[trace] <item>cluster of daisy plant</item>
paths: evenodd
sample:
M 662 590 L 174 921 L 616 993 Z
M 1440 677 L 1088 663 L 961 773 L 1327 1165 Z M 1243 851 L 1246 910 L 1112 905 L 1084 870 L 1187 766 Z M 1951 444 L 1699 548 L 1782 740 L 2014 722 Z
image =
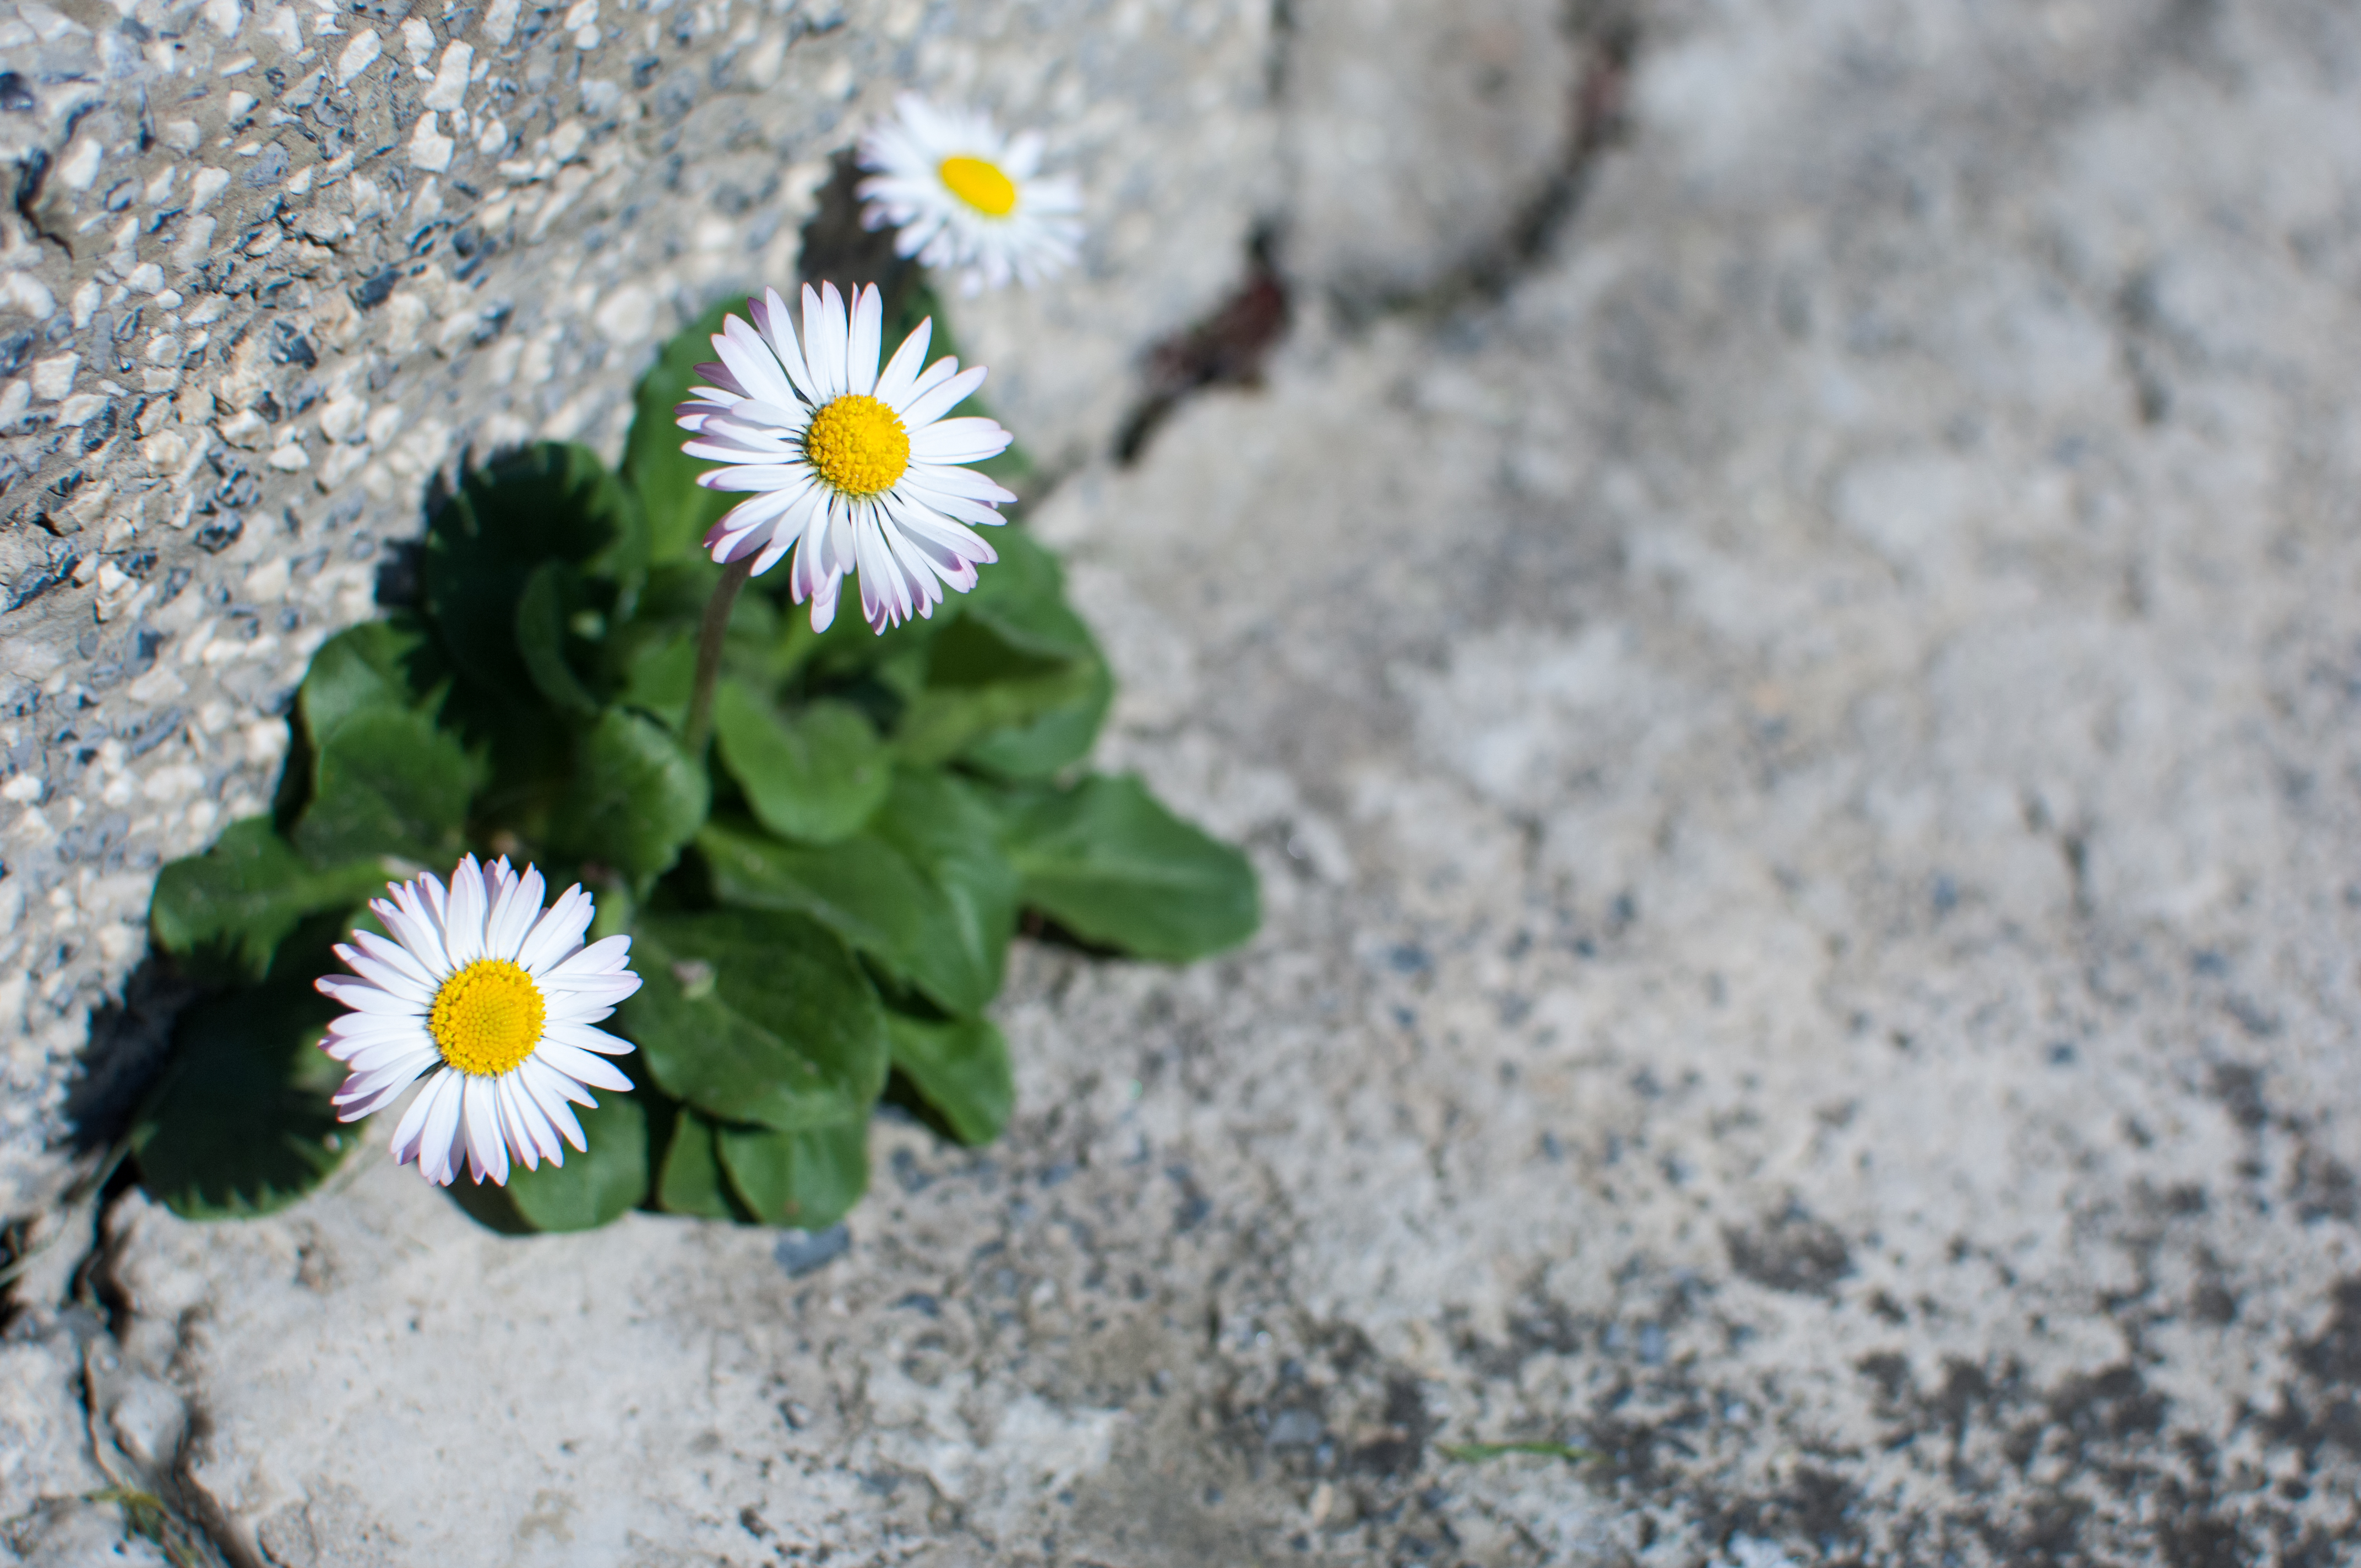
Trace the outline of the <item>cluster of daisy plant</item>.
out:
M 1038 174 L 1038 145 L 908 98 L 862 143 L 863 222 L 894 232 L 891 253 L 805 254 L 806 286 L 713 311 L 670 343 L 642 382 L 619 472 L 582 446 L 544 443 L 468 468 L 431 503 L 417 598 L 323 644 L 294 696 L 289 762 L 270 813 L 232 823 L 206 850 L 162 870 L 150 911 L 155 946 L 204 993 L 179 1015 L 170 1062 L 129 1133 L 138 1177 L 154 1197 L 192 1218 L 261 1213 L 294 1200 L 343 1164 L 369 1117 L 381 1147 L 503 1230 L 585 1229 L 635 1209 L 811 1228 L 834 1223 L 865 1190 L 869 1121 L 889 1097 L 964 1143 L 996 1137 L 1012 1108 L 1009 1051 L 988 1015 L 1018 926 L 1092 949 L 1180 963 L 1242 941 L 1257 924 L 1257 884 L 1245 858 L 1169 813 L 1138 782 L 1084 766 L 1113 693 L 1105 659 L 1064 598 L 1059 564 L 1021 528 L 1024 458 L 974 400 L 985 371 L 958 363 L 929 278 L 979 289 L 1045 277 L 1074 258 L 1078 193 Z

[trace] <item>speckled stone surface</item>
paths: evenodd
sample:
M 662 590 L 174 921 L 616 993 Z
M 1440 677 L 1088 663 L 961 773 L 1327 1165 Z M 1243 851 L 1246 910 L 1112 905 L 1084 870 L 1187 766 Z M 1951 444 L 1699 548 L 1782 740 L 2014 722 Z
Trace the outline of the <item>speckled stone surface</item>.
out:
M 1125 466 L 1080 413 L 1033 526 L 1060 547 L 1125 684 L 1103 753 L 1252 850 L 1265 877 L 1268 928 L 1244 953 L 1178 973 L 1023 946 L 1002 1014 L 1019 1061 L 1019 1113 L 1001 1146 L 971 1155 L 887 1120 L 847 1253 L 820 1262 L 773 1234 L 641 1216 L 587 1237 L 503 1240 L 372 1156 L 286 1215 L 238 1227 L 191 1227 L 130 1194 L 104 1213 L 86 1278 L 112 1325 L 58 1312 L 62 1274 L 25 1293 L 0 1420 L 92 1419 L 101 1456 L 156 1483 L 236 1562 L 1713 1564 L 2341 1564 L 2361 1530 L 2361 433 L 2349 367 L 2361 362 L 2361 24 L 2329 5 L 1691 3 L 1639 11 L 1628 71 L 1600 77 L 1598 47 L 1636 14 L 1569 13 L 1570 150 L 1502 214 L 1580 196 L 1563 224 L 1466 250 L 1418 233 L 1427 272 L 1381 288 L 1349 266 L 1367 209 L 1279 190 L 1295 324 L 1261 385 L 1186 401 Z M 1420 71 L 1436 46 L 1411 27 L 1393 53 L 1296 0 L 1285 50 L 1354 38 L 1352 60 L 1295 58 L 1261 83 Z M 1453 1460 L 1439 1443 L 1565 1442 L 1599 1457 Z M 1432 82 L 1437 158 L 1493 123 Z M 1628 117 L 1605 148 L 1578 116 L 1617 102 Z
M 367 613 L 388 544 L 417 536 L 430 484 L 466 457 L 530 438 L 575 439 L 619 451 L 634 381 L 665 334 L 716 299 L 794 279 L 800 229 L 832 158 L 906 87 L 970 99 L 1051 133 L 1052 158 L 1091 192 L 1094 224 L 1082 276 L 1005 322 L 977 312 L 977 348 L 1000 370 L 992 395 L 1044 463 L 1071 462 L 1113 431 L 1137 349 L 1209 309 L 1231 284 L 1255 216 L 1276 204 L 1266 8 L 1232 0 L 1077 0 L 1062 5 L 796 4 L 341 5 L 25 4 L 0 8 L 0 159 L 15 168 L 15 205 L 0 212 L 0 1213 L 26 1212 L 58 1185 L 61 1102 L 93 1008 L 115 997 L 140 956 L 152 872 L 267 798 L 283 747 L 286 697 L 319 641 Z

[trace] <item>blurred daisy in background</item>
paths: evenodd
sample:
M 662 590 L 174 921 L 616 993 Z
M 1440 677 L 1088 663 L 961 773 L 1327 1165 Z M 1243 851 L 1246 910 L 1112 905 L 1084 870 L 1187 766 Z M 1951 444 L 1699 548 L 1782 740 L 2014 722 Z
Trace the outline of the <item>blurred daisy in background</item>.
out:
M 939 270 L 958 273 L 963 292 L 1003 287 L 1013 278 L 1031 287 L 1073 264 L 1082 231 L 1080 188 L 1072 179 L 1038 174 L 1042 138 L 1032 131 L 1004 138 L 986 115 L 937 109 L 914 93 L 898 98 L 896 116 L 872 127 L 859 144 L 862 166 L 873 173 L 857 187 L 867 227 L 897 226 L 896 252 Z
M 506 1183 L 512 1156 L 532 1169 L 544 1157 L 562 1167 L 565 1143 L 585 1151 L 583 1132 L 568 1103 L 596 1106 L 589 1086 L 627 1092 L 631 1082 L 606 1057 L 630 1052 L 631 1044 L 594 1026 L 642 984 L 628 967 L 629 936 L 582 944 L 594 913 L 592 897 L 577 883 L 544 910 L 544 879 L 530 865 L 520 877 L 503 858 L 485 866 L 471 854 L 460 861 L 448 886 L 431 873 L 387 888 L 390 896 L 369 905 L 392 939 L 361 929 L 334 949 L 354 975 L 323 977 L 316 987 L 353 1011 L 331 1023 L 322 1047 L 351 1070 L 334 1098 L 341 1121 L 355 1122 L 388 1105 L 424 1072 L 433 1074 L 397 1127 L 391 1145 L 398 1163 L 416 1161 L 423 1176 L 447 1186 L 464 1164 L 478 1182 Z
M 697 367 L 708 381 L 675 410 L 687 455 L 730 465 L 697 476 L 707 488 L 757 492 L 719 519 L 704 541 L 718 563 L 751 559 L 757 576 L 795 548 L 789 589 L 796 603 L 810 598 L 815 630 L 833 623 L 842 576 L 857 571 L 864 618 L 877 632 L 915 615 L 929 617 L 947 587 L 966 593 L 997 553 L 967 524 L 1000 524 L 994 507 L 1016 498 L 994 482 L 961 466 L 1001 454 L 1013 439 L 994 420 L 943 417 L 981 385 L 987 372 L 947 356 L 924 365 L 933 322 L 922 321 L 880 371 L 884 303 L 874 285 L 859 291 L 850 309 L 834 284 L 803 288 L 800 342 L 777 291 L 749 303 L 752 325 L 732 314 L 711 341 L 721 360 Z

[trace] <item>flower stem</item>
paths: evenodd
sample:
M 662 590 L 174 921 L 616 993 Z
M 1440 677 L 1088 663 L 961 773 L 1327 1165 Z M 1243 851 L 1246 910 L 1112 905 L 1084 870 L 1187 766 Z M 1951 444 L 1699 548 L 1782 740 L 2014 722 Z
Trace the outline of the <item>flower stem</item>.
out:
M 685 745 L 691 756 L 702 760 L 709 737 L 713 698 L 728 623 L 736 599 L 752 572 L 755 554 L 751 554 L 729 564 L 705 609 L 699 633 L 694 686 L 685 735 Z

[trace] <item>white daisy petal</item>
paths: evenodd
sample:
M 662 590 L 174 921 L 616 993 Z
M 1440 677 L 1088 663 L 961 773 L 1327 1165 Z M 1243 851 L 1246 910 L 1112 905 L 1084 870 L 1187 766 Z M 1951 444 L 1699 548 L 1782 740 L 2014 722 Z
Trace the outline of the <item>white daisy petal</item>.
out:
M 843 299 L 833 282 L 824 282 L 818 291 L 807 283 L 802 290 L 803 340 L 807 365 L 811 368 L 823 400 L 832 400 L 845 395 L 849 389 L 843 379 L 849 328 Z
M 612 1012 L 612 1007 L 636 992 L 640 983 L 637 975 L 587 977 L 572 981 L 563 987 L 553 984 L 544 985 L 545 1016 L 549 1022 L 586 1022 Z
M 896 409 L 905 414 L 912 402 L 921 396 L 944 383 L 959 373 L 959 362 L 955 357 L 947 356 L 938 359 L 925 368 L 914 381 L 907 396 L 896 402 Z
M 717 354 L 749 396 L 774 405 L 788 405 L 797 401 L 796 390 L 776 356 L 755 329 L 735 315 L 725 317 L 723 333 L 713 334 L 712 343 Z
M 1080 190 L 1068 176 L 1041 177 L 1042 139 L 1030 131 L 1005 139 L 985 115 L 962 111 L 944 112 L 906 93 L 897 100 L 895 116 L 873 126 L 860 141 L 860 163 L 870 173 L 856 188 L 867 227 L 896 226 L 895 251 L 957 274 L 963 292 L 1018 279 L 1034 284 L 1075 262 L 1080 231 L 1070 215 L 1080 208 Z
M 495 1079 L 469 1073 L 464 1082 L 463 1117 L 469 1169 L 478 1182 L 488 1179 L 496 1185 L 505 1185 L 509 1166 L 509 1150 L 500 1123 Z
M 992 420 L 972 416 L 942 420 L 915 433 L 912 442 L 913 457 L 918 461 L 937 465 L 984 460 L 1005 451 L 1011 442 L 1010 434 Z
M 611 1015 L 617 1004 L 637 990 L 636 976 L 627 979 L 621 986 L 604 992 L 550 992 L 545 1032 L 555 1033 L 559 1025 L 594 1025 Z
M 708 532 L 704 543 L 718 561 L 725 562 L 759 552 L 782 532 L 794 532 L 784 520 L 797 511 L 807 497 L 790 491 L 754 496 L 732 508 Z
M 529 972 L 538 975 L 544 968 L 564 958 L 577 946 L 593 915 L 593 904 L 578 883 L 569 887 L 537 922 L 519 951 L 516 961 Z
M 335 1102 L 337 1117 L 340 1122 L 348 1124 L 366 1120 L 396 1102 L 415 1085 L 416 1079 L 405 1079 L 383 1085 L 368 1095 L 347 1097 Z
M 472 854 L 464 857 L 451 882 L 444 914 L 445 946 L 455 966 L 464 967 L 486 956 L 484 950 L 484 923 L 488 912 L 481 867 Z
M 338 1121 L 351 1123 L 364 1120 L 392 1103 L 411 1088 L 415 1079 L 402 1079 L 388 1084 L 365 1098 L 346 1097 L 336 1101 Z
M 486 1082 L 506 1153 L 522 1161 L 528 1170 L 537 1169 L 541 1156 L 539 1144 L 522 1117 L 516 1096 L 509 1091 L 513 1073 Z
M 760 575 L 774 566 L 794 544 L 794 534 L 787 530 L 774 530 L 769 541 L 756 555 L 750 575 Z
M 800 337 L 775 290 L 750 304 L 755 326 L 731 317 L 716 341 L 727 362 L 676 413 L 686 454 L 721 465 L 697 477 L 706 488 L 746 494 L 709 529 L 703 544 L 717 563 L 746 563 L 756 575 L 790 559 L 788 592 L 796 604 L 809 600 L 815 630 L 832 624 L 843 576 L 860 574 L 864 616 L 880 631 L 901 620 L 930 614 L 948 588 L 964 592 L 975 586 L 974 565 L 997 558 L 967 528 L 998 523 L 993 508 L 1016 500 L 1013 492 L 957 466 L 997 455 L 1010 444 L 1007 432 L 983 416 L 944 417 L 984 381 L 983 367 L 961 367 L 949 356 L 925 365 L 932 320 L 919 323 L 880 370 L 884 299 L 873 284 L 847 300 L 832 282 L 801 291 Z M 456 904 L 443 924 L 453 968 L 474 955 L 467 931 L 481 919 Z M 563 989 L 571 961 L 554 965 L 534 938 L 519 938 L 535 952 L 534 974 Z
M 552 1023 L 547 1028 L 547 1036 L 589 1052 L 609 1056 L 627 1054 L 633 1048 L 630 1043 L 588 1024 L 577 1022 Z
M 381 1015 L 408 1014 L 417 1011 L 417 1005 L 364 981 L 329 975 L 314 982 L 320 992 L 343 1004 L 359 1011 Z
M 439 977 L 401 943 L 365 929 L 357 929 L 353 934 L 355 946 L 376 960 L 395 969 L 431 988 L 439 982 Z
M 530 865 L 511 884 L 506 899 L 504 912 L 498 922 L 493 956 L 514 960 L 524 939 L 542 912 L 545 881 L 536 868 Z
M 917 613 L 930 618 L 933 606 L 942 599 L 939 575 L 931 559 L 907 533 L 898 529 L 880 532 L 883 544 L 892 554 L 908 583 Z
M 602 1057 L 555 1040 L 544 1039 L 535 1058 L 578 1082 L 590 1087 L 626 1091 L 631 1087 L 629 1079 Z
M 899 411 L 915 439 L 924 427 L 932 424 L 976 390 L 986 378 L 986 367 L 977 366 L 951 376 L 919 394 Z
M 945 509 L 973 504 L 945 497 L 939 510 L 917 505 L 905 509 L 898 519 L 903 532 L 937 559 L 954 559 L 970 564 L 992 564 L 997 560 L 996 553 L 989 542 L 955 518 L 945 514 Z M 1002 521 L 985 511 L 983 520 L 996 525 Z
M 918 378 L 925 366 L 925 353 L 931 341 L 932 317 L 922 320 L 907 337 L 878 377 L 873 396 L 899 411 L 915 392 Z
M 416 1153 L 422 1174 L 440 1185 L 448 1185 L 455 1176 L 454 1157 L 459 1146 L 466 1074 L 445 1070 L 430 1082 L 428 1093 L 432 1098 L 418 1139 Z
M 333 1022 L 321 1047 L 335 1059 L 349 1063 L 366 1053 L 380 1054 L 389 1047 L 431 1047 L 432 1042 L 423 1013 L 415 1018 L 349 1014 Z M 347 1025 L 359 1025 L 352 1028 L 341 1027 Z
M 529 1146 L 560 1168 L 564 1163 L 564 1145 L 536 1098 L 525 1085 L 520 1073 L 513 1073 L 499 1081 L 503 1106 L 510 1112 L 512 1124 L 529 1140 Z M 534 1166 L 531 1154 L 527 1154 L 528 1169 Z
M 595 1101 L 586 1090 L 531 1059 L 518 1069 L 518 1081 L 530 1093 L 550 1126 L 577 1151 L 587 1151 L 587 1140 L 568 1102 L 595 1106 Z
M 556 1108 L 567 1102 L 594 1109 L 598 1102 L 586 1086 L 558 1071 L 536 1057 L 521 1065 L 518 1070 L 531 1083 L 546 1109 L 550 1109 L 555 1117 Z
M 416 1080 L 421 1071 L 434 1063 L 431 1052 L 425 1058 L 364 1078 L 357 1075 L 345 1082 L 332 1098 L 341 1122 L 351 1122 L 364 1119 L 397 1098 Z
M 859 290 L 851 304 L 847 353 L 847 392 L 868 397 L 874 393 L 882 348 L 883 313 L 882 293 L 873 283 Z
M 908 477 L 897 489 L 916 488 L 933 493 L 952 495 L 995 505 L 1014 502 L 1016 496 L 985 476 L 962 466 L 913 461 Z
M 790 492 L 790 486 L 799 489 L 813 482 L 808 469 L 800 461 L 793 463 L 776 463 L 742 466 L 709 471 L 698 477 L 698 483 L 706 488 L 729 492 Z M 700 444 L 684 444 L 684 450 L 696 456 L 712 456 L 711 452 L 698 450 Z
M 351 973 L 320 977 L 316 988 L 350 1010 L 329 1024 L 321 1048 L 348 1069 L 332 1100 L 341 1119 L 353 1122 L 389 1107 L 427 1075 L 394 1131 L 390 1147 L 397 1163 L 415 1163 L 423 1179 L 447 1186 L 463 1168 L 479 1180 L 505 1183 L 514 1160 L 532 1169 L 544 1157 L 562 1163 L 564 1144 L 585 1147 L 582 1130 L 566 1102 L 595 1103 L 584 1084 L 628 1092 L 631 1081 L 606 1058 L 631 1051 L 631 1044 L 596 1026 L 641 985 L 629 967 L 631 939 L 621 935 L 582 946 L 595 915 L 592 897 L 577 883 L 544 909 L 545 881 L 535 866 L 514 869 L 504 857 L 486 864 L 463 857 L 447 885 L 429 873 L 388 887 L 388 896 L 371 904 L 391 938 L 361 931 L 335 949 Z
M 369 907 L 399 944 L 437 981 L 456 967 L 450 963 L 442 939 L 439 921 L 431 916 L 407 885 L 394 888 L 395 898 L 373 900 Z
M 448 903 L 447 884 L 429 872 L 412 883 L 393 890 L 398 898 L 405 892 L 420 902 L 439 930 L 445 923 Z
M 415 1156 L 438 1089 L 440 1080 L 448 1074 L 438 1072 L 408 1108 L 396 1127 L 390 1146 L 398 1163 L 406 1163 Z
M 913 486 L 908 499 L 911 503 L 899 515 L 905 526 L 924 528 L 928 521 L 945 519 L 983 526 L 1001 526 L 1005 521 L 986 504 L 953 495 L 946 495 Z M 968 557 L 985 562 L 997 558 L 979 538 L 975 542 L 982 548 Z
M 829 576 L 815 586 L 810 594 L 810 623 L 815 632 L 826 632 L 832 624 L 838 606 L 841 574 Z
M 821 400 L 818 381 L 811 374 L 801 346 L 796 340 L 786 303 L 776 289 L 766 289 L 762 302 L 749 301 L 750 313 L 804 403 L 812 405 Z
M 554 966 L 542 977 L 545 989 L 564 989 L 570 981 L 586 981 L 626 974 L 631 938 L 627 934 L 607 937 L 571 954 Z
M 353 1076 L 372 1073 L 397 1063 L 408 1061 L 416 1063 L 412 1071 L 412 1078 L 440 1058 L 430 1035 L 422 1029 L 404 1036 L 374 1040 L 362 1047 L 337 1058 Z
M 379 990 L 412 1006 L 423 1007 L 430 1003 L 436 988 L 433 982 L 417 979 L 395 967 L 366 955 L 357 948 L 337 944 L 333 948 L 337 957 L 357 975 Z

